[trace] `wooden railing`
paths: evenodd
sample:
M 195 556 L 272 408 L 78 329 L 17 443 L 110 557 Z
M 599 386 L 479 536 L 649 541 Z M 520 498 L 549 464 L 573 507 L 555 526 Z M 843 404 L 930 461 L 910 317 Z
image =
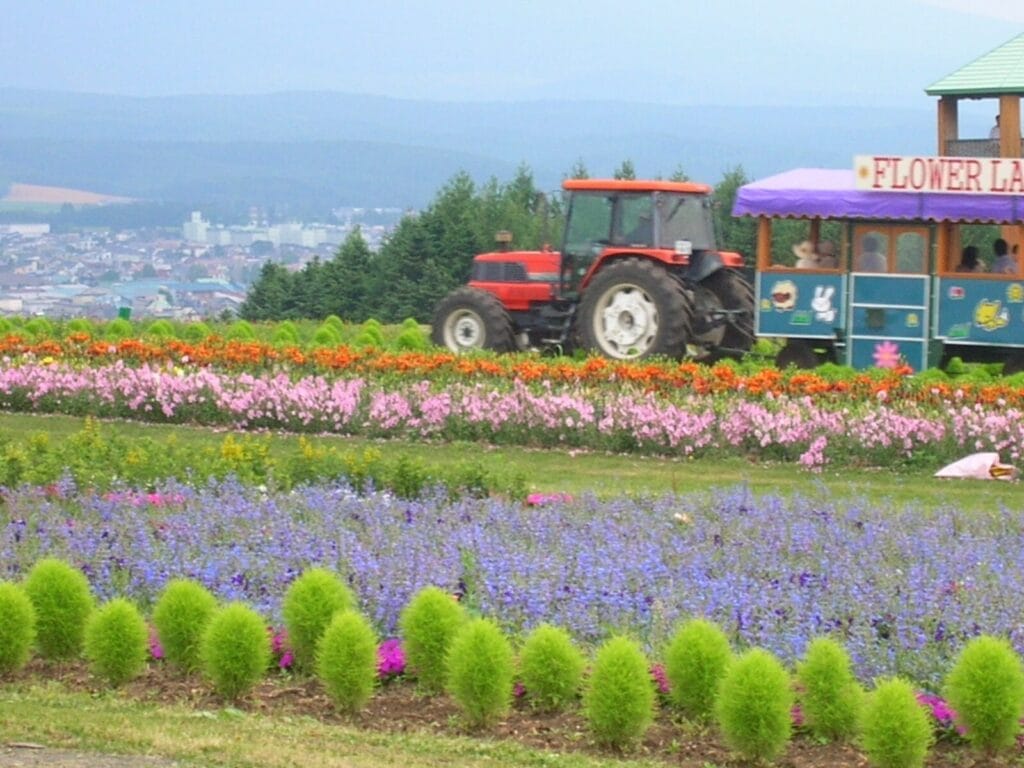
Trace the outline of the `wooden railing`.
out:
M 1000 144 L 997 139 L 961 139 L 947 141 L 945 155 L 955 157 L 1000 157 Z M 1024 157 L 1024 139 L 1022 139 L 1020 156 Z

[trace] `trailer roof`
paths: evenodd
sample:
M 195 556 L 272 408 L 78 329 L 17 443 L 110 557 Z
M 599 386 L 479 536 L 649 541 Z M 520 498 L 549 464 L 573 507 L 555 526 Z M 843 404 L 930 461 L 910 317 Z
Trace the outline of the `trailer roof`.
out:
M 658 180 L 591 179 L 567 179 L 563 181 L 563 188 L 567 190 L 584 191 L 615 191 L 650 192 L 657 191 L 707 194 L 711 192 L 711 187 L 707 184 L 692 182 L 675 182 Z
M 738 191 L 733 210 L 733 216 L 751 215 L 778 218 L 828 218 L 918 220 L 999 223 L 1007 224 L 1024 223 L 1024 196 L 941 193 L 909 193 L 861 190 L 856 188 L 853 170 L 803 168 L 789 171 L 744 185 Z

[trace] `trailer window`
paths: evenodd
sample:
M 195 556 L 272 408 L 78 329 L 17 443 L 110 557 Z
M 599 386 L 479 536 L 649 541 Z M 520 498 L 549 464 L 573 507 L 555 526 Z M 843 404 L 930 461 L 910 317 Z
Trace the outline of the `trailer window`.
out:
M 927 272 L 928 262 L 927 256 L 928 250 L 928 238 L 926 232 L 916 231 L 905 231 L 899 233 L 896 238 L 896 258 L 895 271 L 899 273 L 908 273 L 921 274 Z

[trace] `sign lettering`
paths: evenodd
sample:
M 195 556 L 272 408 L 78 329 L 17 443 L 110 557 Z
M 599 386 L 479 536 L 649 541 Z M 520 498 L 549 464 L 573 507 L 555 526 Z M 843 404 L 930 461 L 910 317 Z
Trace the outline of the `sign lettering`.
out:
M 855 185 L 857 189 L 895 192 L 1024 195 L 1024 158 L 998 158 L 859 155 L 854 158 Z

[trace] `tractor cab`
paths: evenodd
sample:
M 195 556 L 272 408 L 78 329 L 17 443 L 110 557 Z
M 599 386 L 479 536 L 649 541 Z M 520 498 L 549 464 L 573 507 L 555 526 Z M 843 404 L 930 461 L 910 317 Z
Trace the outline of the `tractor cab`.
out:
M 711 210 L 710 187 L 702 184 L 675 182 L 643 182 L 620 180 L 573 179 L 563 182 L 569 201 L 562 254 L 562 294 L 576 294 L 586 284 L 603 256 L 608 254 L 641 253 L 670 264 L 688 265 L 693 252 L 712 252 L 716 250 Z

